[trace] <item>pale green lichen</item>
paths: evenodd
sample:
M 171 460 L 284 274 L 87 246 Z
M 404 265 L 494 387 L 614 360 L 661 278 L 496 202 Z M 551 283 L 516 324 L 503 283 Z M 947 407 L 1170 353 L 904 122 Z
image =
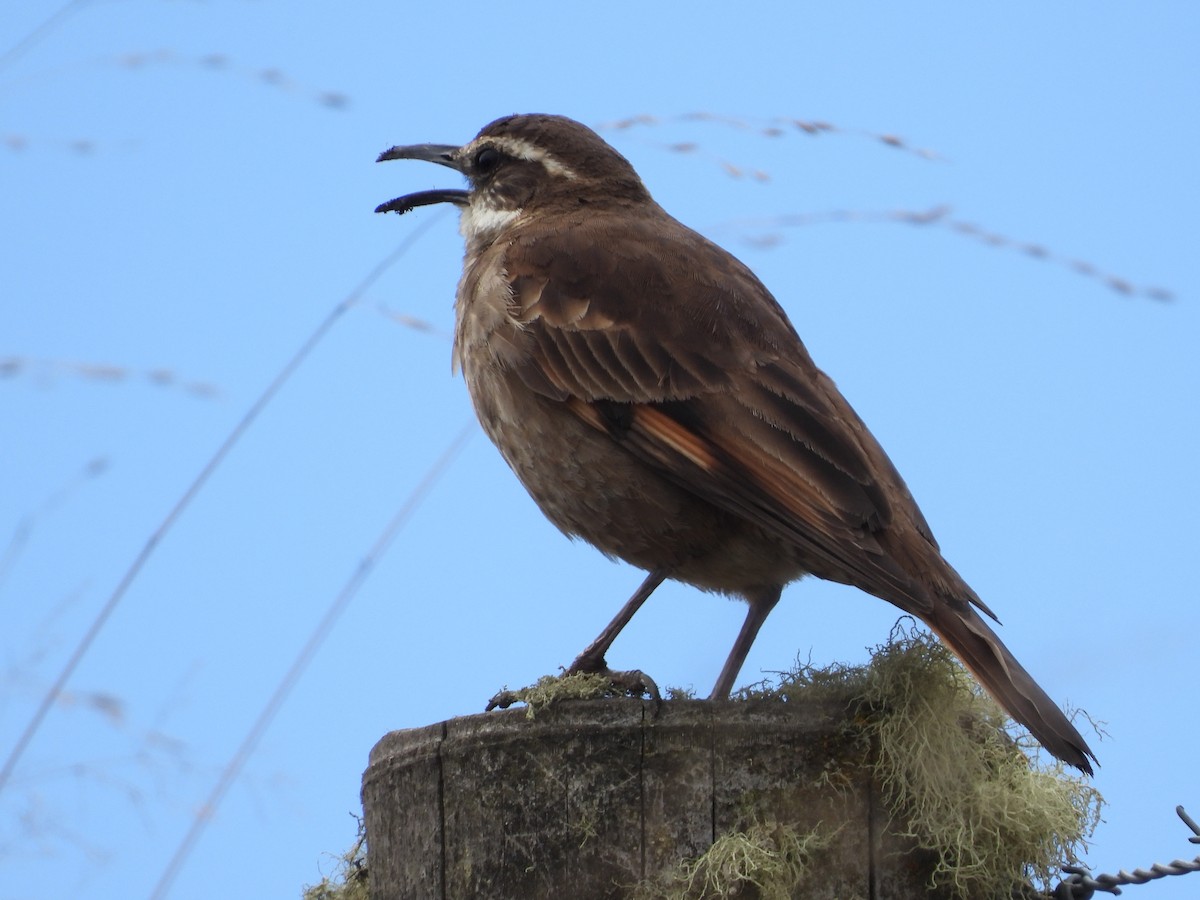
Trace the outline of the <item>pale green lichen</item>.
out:
M 806 832 L 800 832 L 790 825 L 774 823 L 751 823 L 745 828 L 719 837 L 705 853 L 693 860 L 682 861 L 672 870 L 636 886 L 630 900 L 706 900 L 737 896 L 752 886 L 760 900 L 790 900 L 812 870 L 813 856 L 831 841 L 830 832 L 820 826 Z
M 945 647 L 927 634 L 911 634 L 877 649 L 867 669 L 858 708 L 864 716 L 863 729 L 877 747 L 872 765 L 886 801 L 906 832 L 939 855 L 933 878 L 966 897 L 1031 880 L 1048 889 L 1063 864 L 1075 864 L 1100 820 L 1102 797 L 1085 779 L 1057 762 L 1049 765 L 1023 751 L 1037 746 L 1025 733 L 1013 738 L 1007 729 L 1012 726 L 1002 709 L 981 689 Z
M 366 861 L 366 837 L 362 820 L 359 820 L 359 828 L 357 840 L 350 850 L 336 857 L 337 863 L 332 877 L 326 876 L 317 884 L 303 887 L 302 900 L 369 900 L 368 871 Z
M 771 684 L 761 684 L 742 692 L 742 698 L 843 702 L 850 712 L 847 729 L 868 752 L 864 755 L 899 830 L 938 855 L 932 879 L 963 896 L 1008 895 L 1008 887 L 1031 882 L 1048 889 L 1062 865 L 1076 863 L 1100 819 L 1102 796 L 1083 778 L 1056 762 L 1048 765 L 1026 752 L 1037 746 L 1027 734 L 1021 733 L 942 644 L 926 633 L 897 628 L 889 642 L 876 648 L 869 665 L 817 668 L 803 663 Z M 839 773 L 829 770 L 830 781 L 836 781 Z
M 555 703 L 570 700 L 584 700 L 601 699 L 626 695 L 614 688 L 609 677 L 603 674 L 583 673 L 565 673 L 557 676 L 548 675 L 540 677 L 534 684 L 514 690 L 504 689 L 492 699 L 491 705 L 505 707 L 518 703 L 525 703 L 527 717 L 531 719 L 540 711 Z

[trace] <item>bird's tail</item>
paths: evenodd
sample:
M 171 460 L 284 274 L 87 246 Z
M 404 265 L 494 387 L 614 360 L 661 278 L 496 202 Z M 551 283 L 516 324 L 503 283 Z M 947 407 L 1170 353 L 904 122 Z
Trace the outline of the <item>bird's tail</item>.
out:
M 975 610 L 965 603 L 940 604 L 936 616 L 924 617 L 932 629 L 966 666 L 994 699 L 1018 722 L 1025 726 L 1047 751 L 1060 760 L 1090 775 L 1094 772 L 1091 763 L 1097 759 L 1079 732 L 1059 707 L 1033 679 Z

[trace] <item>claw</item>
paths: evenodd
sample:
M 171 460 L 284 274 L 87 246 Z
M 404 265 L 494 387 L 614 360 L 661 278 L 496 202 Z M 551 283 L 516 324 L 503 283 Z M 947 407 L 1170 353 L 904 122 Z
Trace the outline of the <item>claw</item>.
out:
M 614 694 L 640 698 L 646 695 L 655 703 L 656 712 L 662 701 L 661 693 L 655 681 L 643 671 L 639 670 L 614 671 L 607 669 L 600 673 L 608 678 Z
M 515 703 L 523 701 L 518 692 L 505 689 L 498 692 L 489 700 L 484 712 L 489 712 L 495 709 L 506 709 Z

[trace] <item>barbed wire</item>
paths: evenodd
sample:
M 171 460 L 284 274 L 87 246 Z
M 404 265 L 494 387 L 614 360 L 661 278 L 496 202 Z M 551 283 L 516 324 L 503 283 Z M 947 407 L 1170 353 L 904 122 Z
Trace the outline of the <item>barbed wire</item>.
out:
M 1054 890 L 1050 896 L 1057 900 L 1090 900 L 1097 891 L 1117 895 L 1122 893 L 1120 886 L 1144 883 L 1169 876 L 1186 874 L 1200 870 L 1200 855 L 1190 861 L 1177 859 L 1167 864 L 1154 863 L 1147 869 L 1138 868 L 1131 872 L 1120 869 L 1116 875 L 1104 874 L 1093 876 L 1087 868 L 1082 866 L 1064 866 L 1063 871 L 1069 874 Z M 1189 840 L 1192 844 L 1200 844 L 1200 827 L 1181 806 L 1176 807 L 1176 813 L 1193 833 Z

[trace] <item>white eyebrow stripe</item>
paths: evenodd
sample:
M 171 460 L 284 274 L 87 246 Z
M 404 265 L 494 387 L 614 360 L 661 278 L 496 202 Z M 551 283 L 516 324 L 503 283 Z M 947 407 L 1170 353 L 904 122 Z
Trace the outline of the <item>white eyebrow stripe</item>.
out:
M 551 175 L 575 180 L 579 177 L 573 170 L 536 145 L 522 139 L 510 137 L 494 137 L 485 140 L 512 157 L 541 163 Z

